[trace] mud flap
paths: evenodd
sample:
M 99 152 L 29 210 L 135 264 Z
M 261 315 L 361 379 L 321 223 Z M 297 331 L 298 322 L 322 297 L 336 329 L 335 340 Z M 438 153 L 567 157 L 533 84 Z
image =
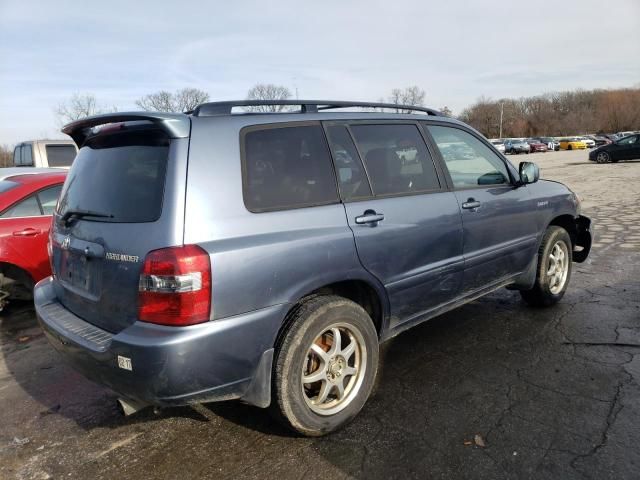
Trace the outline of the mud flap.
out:
M 575 221 L 576 227 L 576 239 L 573 252 L 573 261 L 579 263 L 584 262 L 588 256 L 592 245 L 592 232 L 591 221 L 588 217 L 580 215 Z M 578 251 L 577 248 L 581 248 Z
M 245 394 L 241 397 L 241 401 L 262 408 L 267 408 L 271 402 L 271 377 L 274 349 L 272 348 L 263 353 L 261 357 L 253 378 Z
M 525 271 L 519 275 L 516 279 L 514 283 L 506 287 L 507 289 L 512 290 L 528 290 L 532 289 L 535 283 L 537 273 L 538 259 L 538 254 L 536 253 Z

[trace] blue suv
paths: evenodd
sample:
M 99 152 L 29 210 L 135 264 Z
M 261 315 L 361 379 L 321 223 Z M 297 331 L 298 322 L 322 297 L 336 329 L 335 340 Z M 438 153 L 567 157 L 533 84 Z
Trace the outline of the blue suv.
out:
M 53 346 L 87 377 L 116 391 L 127 414 L 149 405 L 166 406 L 234 399 L 271 410 L 294 431 L 307 435 L 321 435 L 341 427 L 361 410 L 372 390 L 377 373 L 379 344 L 415 325 L 503 287 L 519 290 L 526 303 L 546 307 L 560 301 L 568 287 L 573 263 L 586 260 L 591 244 L 590 220 L 580 214 L 579 198 L 561 183 L 540 180 L 537 165 L 525 161 L 515 168 L 477 130 L 431 109 L 397 105 L 326 101 L 208 102 L 185 114 L 138 112 L 94 116 L 64 127 L 80 149 L 61 192 L 50 235 L 50 253 L 53 275 L 35 286 L 37 318 Z M 259 114 L 236 110 L 259 104 L 286 104 L 285 113 Z M 374 107 L 373 113 L 355 107 Z

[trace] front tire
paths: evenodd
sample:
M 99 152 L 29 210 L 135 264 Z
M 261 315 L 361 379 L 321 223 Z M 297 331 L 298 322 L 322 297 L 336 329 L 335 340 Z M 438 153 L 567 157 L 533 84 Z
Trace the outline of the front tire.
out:
M 604 152 L 599 152 L 596 157 L 596 162 L 600 164 L 608 163 L 611 161 L 611 157 L 609 153 L 602 151 Z
M 565 293 L 570 280 L 572 268 L 572 243 L 568 232 L 560 226 L 550 226 L 546 231 L 539 249 L 535 283 L 533 289 L 520 291 L 522 298 L 529 304 L 536 307 L 543 307 L 550 306 L 560 301 Z
M 272 407 L 277 418 L 294 431 L 307 436 L 320 436 L 336 430 L 352 420 L 365 404 L 374 385 L 378 364 L 378 336 L 372 321 L 367 313 L 360 305 L 339 296 L 324 295 L 311 298 L 300 305 L 289 320 L 289 325 L 279 346 L 274 364 Z

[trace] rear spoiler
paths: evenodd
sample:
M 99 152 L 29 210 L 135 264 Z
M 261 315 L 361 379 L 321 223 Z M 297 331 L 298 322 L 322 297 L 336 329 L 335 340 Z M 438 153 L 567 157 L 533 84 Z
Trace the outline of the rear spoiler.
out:
M 71 137 L 79 148 L 83 145 L 85 141 L 91 134 L 91 128 L 105 124 L 132 121 L 147 121 L 155 124 L 166 132 L 172 138 L 185 138 L 189 136 L 191 124 L 191 118 L 184 114 L 178 114 L 155 112 L 119 112 L 93 116 L 72 122 L 64 126 L 61 131 Z

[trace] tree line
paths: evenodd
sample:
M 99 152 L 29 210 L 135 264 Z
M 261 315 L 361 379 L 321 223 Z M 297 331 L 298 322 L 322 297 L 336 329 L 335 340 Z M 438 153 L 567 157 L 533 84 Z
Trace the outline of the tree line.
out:
M 494 99 L 481 97 L 472 105 L 464 109 L 457 118 L 471 125 L 489 138 L 509 137 L 558 136 L 592 133 L 607 133 L 640 129 L 640 87 L 629 88 L 564 91 L 529 97 Z M 135 102 L 138 108 L 146 111 L 177 112 L 191 111 L 200 104 L 210 100 L 208 92 L 195 88 L 184 88 L 172 92 L 163 90 L 143 96 Z M 95 95 L 76 93 L 53 108 L 54 113 L 60 125 L 93 115 L 118 111 L 118 107 L 101 104 Z M 418 106 L 425 106 L 426 91 L 416 85 L 392 89 L 386 98 L 380 98 L 379 102 Z M 259 82 L 246 93 L 246 100 L 290 100 L 294 96 L 287 86 Z M 287 106 L 280 105 L 246 106 L 245 111 L 266 112 L 280 112 L 289 110 Z M 0 166 L 10 165 L 12 161 L 12 148 L 0 145 Z M 455 116 L 446 105 L 438 109 L 447 116 Z M 413 113 L 407 110 L 396 109 L 401 113 Z
M 595 133 L 613 133 L 624 131 L 640 129 L 640 88 L 605 89 L 588 90 L 579 90 L 550 93 L 537 96 L 495 100 L 482 97 L 474 104 L 462 111 L 459 118 L 472 126 L 489 138 L 512 138 L 542 136 L 559 136 Z

